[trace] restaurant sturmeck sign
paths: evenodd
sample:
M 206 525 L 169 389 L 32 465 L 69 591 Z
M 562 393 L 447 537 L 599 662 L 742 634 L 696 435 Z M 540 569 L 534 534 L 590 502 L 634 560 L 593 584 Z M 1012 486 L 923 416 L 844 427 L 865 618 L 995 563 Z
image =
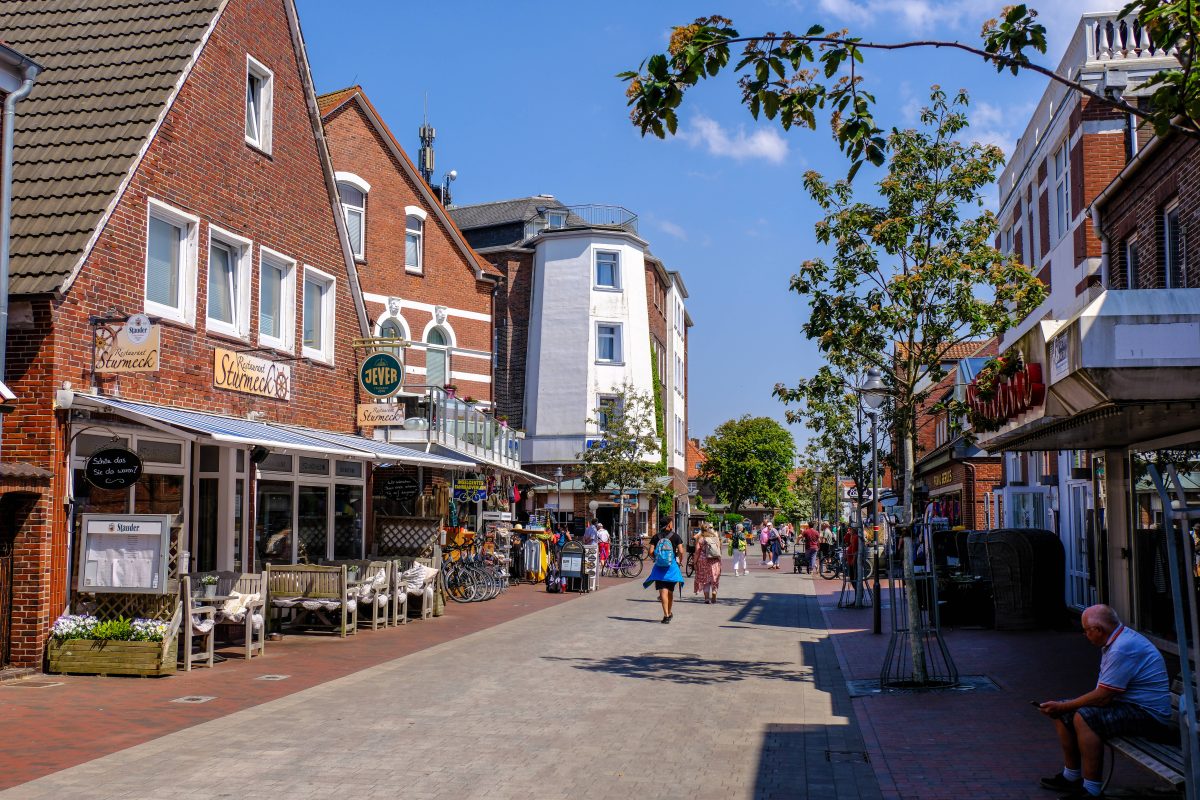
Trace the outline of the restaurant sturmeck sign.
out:
M 405 406 L 401 404 L 361 403 L 357 405 L 357 421 L 360 426 L 379 426 L 402 425 L 405 420 Z
M 217 388 L 286 401 L 290 400 L 291 378 L 291 366 L 218 347 L 214 352 L 214 369 L 213 386 Z
M 96 325 L 94 332 L 95 362 L 95 372 L 99 374 L 121 374 L 151 372 L 159 372 L 159 357 L 161 342 L 161 326 L 152 323 L 145 314 L 133 314 L 124 323 Z

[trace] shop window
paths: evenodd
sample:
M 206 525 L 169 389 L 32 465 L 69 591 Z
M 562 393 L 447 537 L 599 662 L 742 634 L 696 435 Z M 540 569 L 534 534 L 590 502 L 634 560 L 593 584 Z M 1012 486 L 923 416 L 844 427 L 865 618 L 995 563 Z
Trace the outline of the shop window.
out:
M 118 514 L 129 513 L 129 490 L 108 490 L 95 487 L 86 481 L 83 469 L 76 469 L 74 473 L 74 492 L 75 506 L 77 521 L 80 514 L 100 513 L 107 514 Z
M 232 549 L 233 570 L 239 572 L 246 571 L 243 561 L 243 539 L 245 534 L 244 521 L 245 495 L 245 480 L 240 478 L 234 480 L 233 532 Z
M 196 507 L 192 510 L 195 532 L 195 543 L 192 564 L 192 570 L 209 571 L 218 569 L 218 539 L 220 527 L 219 510 L 220 478 L 199 478 L 196 493 Z
M 298 462 L 298 473 L 306 475 L 319 475 L 323 476 L 329 474 L 329 459 L 300 456 Z
M 143 476 L 134 487 L 134 514 L 166 514 L 182 516 L 184 500 L 184 475 L 155 474 L 143 474 Z
M 337 477 L 359 478 L 363 478 L 363 466 L 362 462 L 337 460 L 335 464 L 335 472 Z
M 282 472 L 287 472 L 289 473 L 293 471 L 293 456 L 284 454 L 278 454 L 272 453 L 265 458 L 261 463 L 259 467 L 261 471 Z
M 136 449 L 138 454 L 145 462 L 167 464 L 182 464 L 183 458 L 183 445 L 179 442 L 169 442 L 139 438 Z
M 256 485 L 255 569 L 259 569 L 268 564 L 290 564 L 293 559 L 293 484 L 289 481 L 259 480 Z
M 245 142 L 266 153 L 271 153 L 273 121 L 273 73 L 262 63 L 248 55 L 247 62 L 245 123 Z
M 363 487 L 339 484 L 335 488 L 334 543 L 334 558 L 339 560 L 344 559 L 359 559 L 363 557 Z
M 209 445 L 203 445 L 199 447 L 199 471 L 209 473 L 220 473 L 220 447 Z
M 83 433 L 77 436 L 74 443 L 76 457 L 85 458 L 97 451 L 111 447 L 129 447 L 129 437 L 115 437 L 107 435 L 99 435 Z
M 329 491 L 327 486 L 310 486 L 302 485 L 298 488 L 297 507 L 297 563 L 317 563 L 328 556 L 327 544 L 329 531 L 328 506 Z

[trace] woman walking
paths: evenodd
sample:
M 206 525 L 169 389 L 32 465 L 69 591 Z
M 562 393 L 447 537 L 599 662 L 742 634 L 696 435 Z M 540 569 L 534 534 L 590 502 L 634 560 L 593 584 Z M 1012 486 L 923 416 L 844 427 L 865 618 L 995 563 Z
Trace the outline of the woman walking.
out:
M 643 584 L 644 589 L 653 583 L 658 592 L 664 615 L 661 622 L 667 625 L 673 617 L 673 594 L 677 586 L 681 586 L 685 583 L 679 564 L 683 556 L 683 539 L 673 531 L 673 523 L 668 519 L 661 532 L 652 540 L 653 568 Z
M 706 605 L 716 602 L 722 565 L 720 552 L 721 540 L 708 521 L 701 523 L 701 528 L 695 537 L 695 562 L 694 593 L 703 592 Z
M 779 562 L 782 549 L 782 540 L 778 529 L 772 527 L 769 534 L 768 543 L 770 558 L 770 562 L 769 569 L 780 570 Z
M 730 553 L 732 560 L 733 574 L 736 576 L 740 574 L 748 574 L 747 557 L 747 537 L 744 531 L 743 525 L 739 523 L 735 527 L 732 539 L 730 545 Z

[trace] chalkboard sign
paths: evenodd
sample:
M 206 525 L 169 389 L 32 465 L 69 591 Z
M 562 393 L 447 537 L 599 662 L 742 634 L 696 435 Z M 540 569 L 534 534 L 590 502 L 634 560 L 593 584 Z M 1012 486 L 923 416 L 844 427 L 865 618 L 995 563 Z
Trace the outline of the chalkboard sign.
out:
M 143 470 L 142 459 L 135 453 L 123 447 L 112 447 L 95 452 L 87 460 L 84 470 L 85 479 L 94 487 L 107 490 L 119 490 L 128 488 L 138 482 Z
M 402 502 L 408 502 L 416 498 L 419 492 L 419 484 L 415 478 L 405 475 L 399 475 L 388 478 L 382 485 L 382 496 Z

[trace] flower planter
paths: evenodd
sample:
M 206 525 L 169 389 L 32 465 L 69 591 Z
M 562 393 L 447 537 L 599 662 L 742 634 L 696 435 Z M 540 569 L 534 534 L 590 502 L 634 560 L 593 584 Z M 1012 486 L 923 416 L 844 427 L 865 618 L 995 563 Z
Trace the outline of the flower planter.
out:
M 207 598 L 211 598 L 216 596 L 217 592 L 217 584 L 203 584 L 203 597 Z
M 158 676 L 176 673 L 177 639 L 173 638 L 165 644 L 160 641 L 117 641 L 84 639 L 50 640 L 48 647 L 49 672 L 71 674 Z

